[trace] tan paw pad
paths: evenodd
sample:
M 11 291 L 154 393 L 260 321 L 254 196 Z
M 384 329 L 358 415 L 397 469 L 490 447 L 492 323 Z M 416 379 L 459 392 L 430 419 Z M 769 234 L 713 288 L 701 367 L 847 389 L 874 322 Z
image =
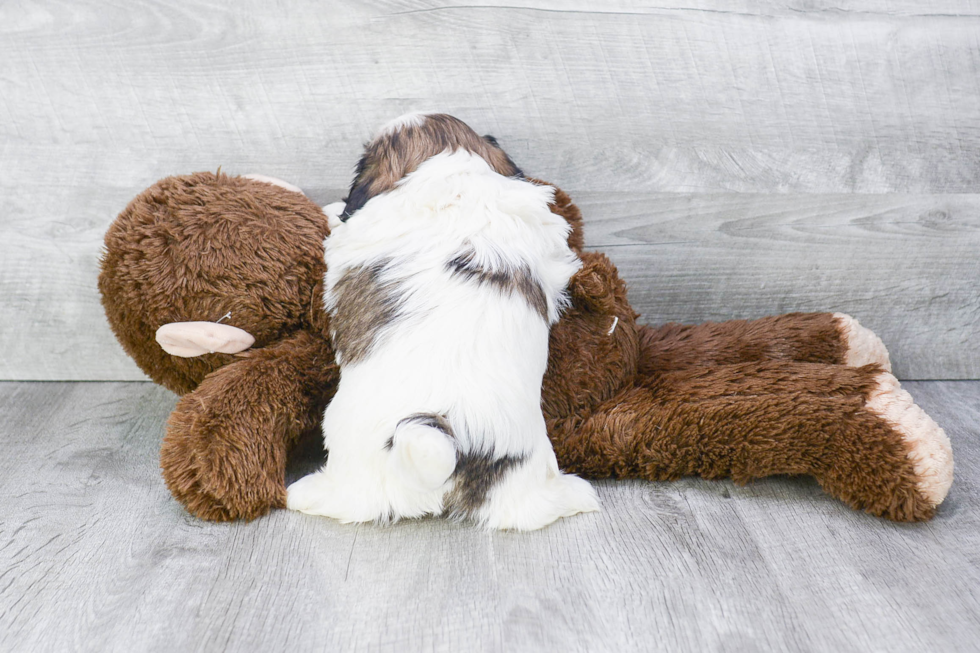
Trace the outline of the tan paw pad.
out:
M 843 313 L 835 313 L 834 315 L 842 331 L 847 350 L 844 363 L 848 366 L 857 367 L 872 363 L 877 364 L 887 371 L 891 371 L 890 359 L 885 345 L 874 332 L 859 324 L 855 318 Z
M 902 389 L 897 379 L 889 373 L 882 373 L 877 376 L 878 387 L 871 395 L 866 405 L 868 409 L 883 418 L 901 434 L 909 450 L 907 455 L 918 478 L 917 487 L 924 497 L 934 506 L 938 506 L 945 498 L 953 479 L 953 459 L 950 441 L 945 433 L 913 400 L 908 392 Z

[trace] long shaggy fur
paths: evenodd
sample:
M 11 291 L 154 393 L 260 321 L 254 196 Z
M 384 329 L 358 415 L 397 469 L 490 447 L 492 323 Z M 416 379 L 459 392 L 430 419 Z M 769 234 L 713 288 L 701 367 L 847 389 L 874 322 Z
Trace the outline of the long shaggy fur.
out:
M 334 231 L 326 243 L 326 306 L 332 317 L 334 340 L 342 370 L 340 387 L 324 416 L 325 445 L 330 451 L 325 469 L 289 487 L 288 507 L 350 521 L 384 520 L 440 513 L 473 518 L 491 528 L 534 529 L 570 514 L 597 509 L 596 496 L 586 481 L 560 472 L 548 438 L 541 407 L 541 382 L 547 363 L 548 327 L 557 320 L 566 301 L 564 290 L 580 263 L 567 244 L 569 224 L 549 210 L 554 189 L 498 174 L 481 155 L 462 149 L 431 156 L 389 192 L 376 196 Z
M 397 118 L 381 128 L 376 136 L 367 146 L 358 164 L 342 217 L 346 219 L 366 204 L 371 198 L 391 190 L 403 179 L 432 157 L 443 152 L 465 151 L 479 156 L 497 173 L 508 177 L 523 176 L 521 172 L 492 136 L 480 137 L 468 126 L 457 118 L 444 114 L 410 114 Z

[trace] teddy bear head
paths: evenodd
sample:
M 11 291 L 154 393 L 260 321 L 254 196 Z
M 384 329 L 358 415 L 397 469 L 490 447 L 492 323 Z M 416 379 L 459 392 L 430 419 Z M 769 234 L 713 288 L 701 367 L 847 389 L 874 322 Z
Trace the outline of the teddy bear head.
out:
M 303 329 L 327 335 L 326 315 L 322 308 L 323 242 L 330 230 L 323 211 L 301 193 L 253 179 L 204 172 L 162 179 L 139 195 L 120 213 L 106 234 L 99 281 L 102 302 L 111 328 L 133 361 L 153 380 L 180 394 L 190 392 L 211 372 L 235 360 L 235 352 L 248 347 L 261 348 Z M 178 355 L 167 352 L 158 340 L 158 332 L 187 331 L 179 326 L 189 323 L 210 333 L 211 341 L 196 339 Z M 213 345 L 228 333 L 239 334 L 230 346 Z

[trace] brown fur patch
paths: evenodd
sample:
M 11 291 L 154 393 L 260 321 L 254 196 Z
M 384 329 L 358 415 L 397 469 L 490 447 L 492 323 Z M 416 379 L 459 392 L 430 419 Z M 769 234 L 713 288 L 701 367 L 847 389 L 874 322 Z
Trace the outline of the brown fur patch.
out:
M 503 477 L 507 472 L 525 461 L 523 456 L 506 456 L 498 457 L 486 452 L 473 452 L 458 455 L 456 469 L 454 473 L 455 485 L 445 498 L 444 504 L 446 512 L 450 517 L 459 518 L 473 515 L 484 503 L 489 492 Z
M 533 277 L 530 270 L 525 266 L 516 269 L 488 270 L 481 267 L 474 261 L 475 253 L 470 250 L 460 254 L 446 264 L 446 269 L 454 275 L 473 281 L 481 285 L 490 285 L 503 294 L 517 294 L 523 297 L 530 307 L 538 313 L 543 319 L 547 321 L 547 301 L 544 291 L 541 286 Z
M 489 492 L 503 477 L 508 471 L 525 460 L 523 456 L 515 456 L 509 455 L 498 457 L 491 452 L 478 452 L 464 453 L 458 452 L 456 466 L 453 473 L 454 485 L 444 499 L 445 513 L 454 518 L 464 518 L 473 515 L 484 503 Z M 402 419 L 398 424 L 415 423 L 439 430 L 449 438 L 456 439 L 455 432 L 445 416 L 434 413 L 417 413 Z M 391 438 L 386 446 L 390 450 L 394 442 Z
M 454 485 L 444 499 L 444 507 L 447 514 L 454 518 L 462 518 L 473 515 L 484 503 L 489 492 L 503 477 L 510 469 L 524 461 L 524 457 L 510 455 L 499 457 L 487 452 L 458 453 L 456 466 L 453 473 Z M 434 413 L 418 413 L 399 420 L 398 426 L 408 423 L 415 423 L 439 430 L 449 438 L 456 439 L 455 432 L 445 416 Z M 389 449 L 394 445 L 392 438 L 387 445 Z
M 597 407 L 634 382 L 640 355 L 636 321 L 637 315 L 629 304 L 625 285 L 612 262 L 603 253 L 585 252 L 581 256 L 582 266 L 570 280 L 568 292 L 571 302 L 559 321 L 550 330 L 548 366 L 542 385 L 542 406 L 546 419 L 568 419 L 568 428 L 574 432 L 574 422 L 586 417 Z M 616 328 L 610 335 L 609 330 L 615 321 Z
M 331 329 L 334 346 L 343 365 L 358 362 L 369 354 L 380 333 L 398 317 L 401 301 L 393 283 L 380 281 L 380 275 L 389 262 L 383 261 L 367 267 L 353 268 L 345 272 L 334 288 L 336 307 L 331 315 Z
M 831 313 L 793 313 L 751 320 L 735 320 L 718 323 L 709 322 L 696 325 L 667 324 L 659 327 L 641 327 L 643 355 L 642 373 L 648 374 L 666 370 L 765 360 L 782 360 L 843 365 L 846 347 L 839 323 Z
M 494 140 L 482 137 L 460 120 L 446 114 L 430 114 L 422 117 L 420 124 L 408 124 L 381 134 L 365 147 L 365 152 L 359 161 L 343 215 L 345 219 L 361 208 L 373 197 L 392 190 L 399 181 L 414 171 L 426 160 L 445 151 L 465 150 L 481 157 L 498 173 L 505 176 L 513 176 L 523 174 Z

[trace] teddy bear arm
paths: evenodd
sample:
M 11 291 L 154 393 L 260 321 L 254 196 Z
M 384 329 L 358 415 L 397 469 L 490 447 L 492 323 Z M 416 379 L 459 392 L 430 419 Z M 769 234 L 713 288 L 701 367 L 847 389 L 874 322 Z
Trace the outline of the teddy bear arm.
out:
M 237 361 L 208 375 L 198 388 L 181 398 L 170 418 L 161 450 L 161 465 L 164 478 L 173 495 L 193 514 L 201 518 L 216 521 L 256 518 L 272 508 L 285 506 L 285 470 L 287 453 L 301 433 L 319 425 L 325 405 L 335 390 L 339 375 L 329 341 L 309 333 L 300 332 L 272 346 L 248 352 Z
M 636 376 L 639 347 L 635 314 L 627 300 L 625 283 L 619 278 L 615 267 L 605 255 L 593 252 L 581 253 L 582 267 L 570 280 L 568 292 L 570 302 L 557 323 L 551 328 L 548 355 L 548 366 L 542 384 L 542 406 L 546 419 L 562 419 L 571 416 L 584 416 L 615 395 Z
M 890 371 L 889 355 L 880 339 L 850 316 L 840 313 L 793 313 L 752 320 L 735 320 L 718 323 L 711 322 L 695 325 L 667 324 L 660 327 L 640 326 L 641 349 L 640 372 L 645 375 L 657 371 L 768 360 L 780 360 L 856 366 L 875 363 Z
M 711 479 L 731 477 L 739 484 L 775 474 L 812 475 L 828 493 L 854 508 L 902 522 L 930 519 L 952 482 L 952 456 L 945 433 L 909 398 L 890 374 L 873 365 L 858 368 L 782 363 L 748 381 L 746 365 L 664 373 L 653 383 L 629 387 L 583 419 L 549 420 L 550 433 L 562 469 L 594 478 L 611 477 L 663 481 L 693 475 Z M 787 374 L 798 381 L 787 386 Z

